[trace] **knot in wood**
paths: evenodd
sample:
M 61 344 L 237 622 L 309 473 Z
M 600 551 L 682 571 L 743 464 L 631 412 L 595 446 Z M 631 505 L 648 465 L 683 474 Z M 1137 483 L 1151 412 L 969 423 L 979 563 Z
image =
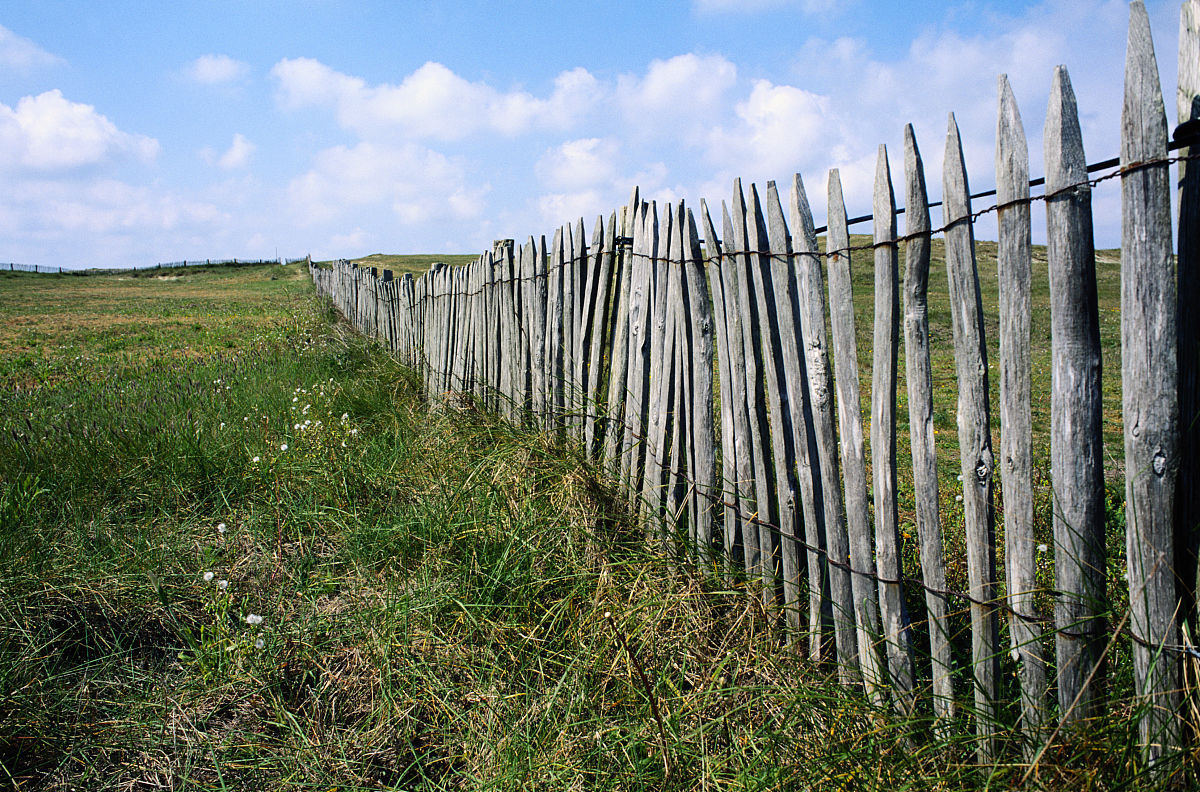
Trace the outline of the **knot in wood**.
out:
M 1152 461 L 1152 469 L 1157 476 L 1162 476 L 1166 470 L 1166 457 L 1161 448 L 1157 449 Z
M 979 484 L 985 484 L 990 474 L 990 465 L 988 461 L 983 459 L 980 459 L 977 464 L 975 470 L 976 477 Z

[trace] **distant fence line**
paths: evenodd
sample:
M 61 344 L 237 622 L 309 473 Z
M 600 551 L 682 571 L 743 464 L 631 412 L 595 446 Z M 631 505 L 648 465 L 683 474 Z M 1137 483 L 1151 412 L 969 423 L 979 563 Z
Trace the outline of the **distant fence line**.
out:
M 1196 528 L 1200 521 L 1200 327 L 1200 174 L 1188 145 L 1170 144 L 1145 6 L 1135 1 L 1131 13 L 1119 171 L 1122 194 L 1122 365 L 1129 611 L 1107 624 L 1100 348 L 1089 178 L 1067 70 L 1056 68 L 1045 132 L 1045 195 L 1031 198 L 1027 146 L 1016 102 L 1005 78 L 1000 77 L 996 205 L 973 212 L 957 126 L 951 115 L 944 156 L 942 229 L 931 227 L 923 164 L 911 124 L 904 131 L 905 207 L 897 209 L 886 150 L 879 150 L 873 207 L 875 298 L 868 482 L 850 274 L 851 244 L 839 173 L 829 171 L 826 251 L 819 251 L 813 215 L 799 173 L 793 179 L 786 212 L 774 182 L 744 194 L 739 180 L 716 228 L 703 200 L 696 216 L 680 202 L 663 210 L 634 194 L 629 204 L 597 223 L 589 246 L 582 220 L 518 247 L 506 239 L 463 268 L 436 264 L 419 279 L 338 262 L 331 268 L 310 267 L 315 286 L 354 324 L 422 373 L 430 399 L 463 393 L 511 421 L 533 424 L 583 448 L 619 485 L 655 541 L 687 547 L 702 561 L 748 576 L 765 604 L 783 615 L 788 636 L 815 661 L 835 661 L 841 681 L 909 713 L 927 700 L 944 729 L 960 710 L 972 715 L 981 760 L 995 757 L 1003 672 L 1019 679 L 1019 723 L 1033 747 L 1049 745 L 1050 727 L 1106 714 L 1104 656 L 1117 638 L 1130 641 L 1141 739 L 1149 763 L 1178 758 L 1184 744 L 1182 662 L 1200 653 L 1181 641 L 1181 624 L 1195 624 Z M 935 452 L 927 295 L 932 233 L 944 234 L 958 391 L 957 414 L 969 586 L 963 593 L 947 587 Z M 1055 573 L 1053 613 L 1039 613 L 1034 540 L 1030 371 L 1031 203 L 1046 203 L 1052 336 L 1051 457 Z M 1000 449 L 992 448 L 985 326 L 975 259 L 974 218 L 994 210 L 998 214 Z M 899 341 L 903 332 L 921 579 L 903 576 L 897 507 L 896 400 Z M 1180 132 L 1200 123 L 1200 57 L 1180 57 Z M 955 694 L 956 603 L 969 610 L 971 704 Z M 1183 11 L 1180 51 L 1200 54 L 1200 0 L 1188 0 Z M 998 578 L 993 481 L 998 467 L 1004 490 L 1005 578 Z M 1180 198 L 1178 277 L 1173 259 L 1169 164 L 1178 162 Z M 1009 646 L 1000 643 L 1000 615 L 1008 620 Z
M 13 271 L 46 274 L 64 274 L 75 275 L 98 274 L 110 274 L 172 268 L 203 266 L 249 266 L 270 264 L 283 265 L 291 265 L 311 262 L 311 257 L 294 259 L 220 259 L 188 260 L 158 263 L 151 265 L 120 268 L 86 268 L 82 269 L 13 263 L 0 263 L 0 271 Z

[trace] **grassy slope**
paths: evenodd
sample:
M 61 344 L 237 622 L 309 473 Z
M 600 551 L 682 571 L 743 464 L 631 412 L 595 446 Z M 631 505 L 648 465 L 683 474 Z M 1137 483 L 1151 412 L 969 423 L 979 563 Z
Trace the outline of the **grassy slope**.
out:
M 1023 773 L 1016 746 L 996 768 L 973 768 L 968 737 L 932 742 L 926 719 L 890 719 L 828 681 L 828 673 L 776 648 L 752 602 L 738 592 L 717 590 L 645 553 L 600 485 L 576 459 L 472 412 L 427 413 L 409 375 L 343 329 L 311 296 L 301 268 L 192 271 L 177 280 L 0 276 L 0 427 L 0 770 L 25 788 L 121 788 L 172 781 L 176 788 L 766 789 L 804 787 L 957 789 L 986 782 L 1005 788 Z M 1112 788 L 1133 773 L 1132 726 L 1119 717 L 1100 723 L 1047 754 L 1038 781 L 1049 788 Z

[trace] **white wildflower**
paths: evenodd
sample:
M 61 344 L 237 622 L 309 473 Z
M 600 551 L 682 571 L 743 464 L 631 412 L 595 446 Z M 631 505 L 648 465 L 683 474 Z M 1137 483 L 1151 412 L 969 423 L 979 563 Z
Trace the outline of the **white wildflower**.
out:
M 297 403 L 298 401 L 298 397 L 294 396 L 292 400 L 293 403 Z
M 259 463 L 260 461 L 260 457 L 258 456 L 254 456 L 252 460 L 253 463 Z
M 248 625 L 260 625 L 263 621 L 263 617 L 257 614 L 251 613 L 246 616 L 245 620 Z
M 282 445 L 281 443 L 280 449 L 281 451 L 286 452 L 288 449 L 288 445 L 287 443 L 283 443 Z
M 227 529 L 226 523 L 222 522 L 218 524 L 217 529 L 218 533 L 224 534 Z
M 1038 552 L 1043 553 L 1048 551 L 1048 545 L 1044 543 L 1039 544 L 1037 548 Z
M 219 429 L 224 429 L 226 425 L 223 421 L 219 425 Z

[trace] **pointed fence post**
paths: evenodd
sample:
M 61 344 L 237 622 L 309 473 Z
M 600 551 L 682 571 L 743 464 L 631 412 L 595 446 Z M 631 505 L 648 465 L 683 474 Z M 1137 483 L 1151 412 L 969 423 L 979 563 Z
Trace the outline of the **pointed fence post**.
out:
M 958 427 L 966 536 L 972 634 L 972 671 L 979 758 L 987 762 L 994 756 L 999 674 L 995 576 L 995 540 L 992 483 L 994 463 L 991 446 L 987 364 L 982 308 L 977 272 L 969 189 L 957 124 L 951 113 L 944 160 L 943 183 L 946 262 L 953 327 L 958 394 Z
M 1121 177 L 1122 199 L 1122 370 L 1126 481 L 1127 558 L 1135 689 L 1139 699 L 1140 735 L 1147 761 L 1152 764 L 1177 752 L 1181 746 L 1179 657 L 1173 652 L 1179 641 L 1173 523 L 1179 453 L 1176 298 L 1171 232 L 1169 166 L 1164 163 L 1127 170 Z M 1120 160 L 1123 167 L 1166 159 L 1166 120 L 1147 13 L 1141 1 L 1132 3 L 1126 64 Z
M 1006 76 L 1000 75 L 996 159 L 998 216 L 998 250 L 997 254 L 1000 336 L 1001 479 L 1003 488 L 1007 597 L 1011 609 L 1010 632 L 1011 645 L 1018 659 L 1023 725 L 1032 739 L 1039 732 L 1045 717 L 1046 676 L 1035 595 L 1037 589 L 1033 524 L 1031 376 L 1030 342 L 1032 259 L 1027 142 L 1017 105 Z
M 944 733 L 955 714 L 949 602 L 941 592 L 946 589 L 944 550 L 938 505 L 939 487 L 937 472 L 928 309 L 928 285 L 931 255 L 931 226 L 923 163 L 912 127 L 909 123 L 904 130 L 906 195 L 905 267 L 903 311 L 911 453 L 913 468 L 915 510 L 930 641 L 933 705 L 938 731 Z
M 1056 585 L 1055 615 L 1058 692 L 1062 721 L 1067 722 L 1098 715 L 1103 679 L 1102 664 L 1105 641 L 1104 613 L 1106 598 L 1101 368 L 1100 338 L 1091 210 L 1091 197 L 1074 94 L 1065 68 L 1059 65 L 1055 71 L 1044 135 L 1046 172 L 1047 252 L 1050 287 L 1052 343 L 1051 456 Z
M 914 706 L 914 674 L 911 630 L 904 601 L 897 504 L 896 401 L 899 325 L 898 247 L 895 202 L 886 147 L 880 144 L 877 155 L 873 207 L 875 281 L 874 286 L 875 319 L 872 376 L 871 448 L 875 515 L 875 543 L 879 576 L 878 593 L 888 670 L 895 703 L 901 713 L 912 713 Z
M 877 597 L 876 572 L 869 514 L 866 468 L 866 452 L 861 413 L 861 393 L 859 380 L 847 218 L 838 169 L 831 169 L 828 175 L 828 223 L 827 250 L 829 301 L 840 431 L 840 447 L 845 493 L 846 522 L 852 571 L 851 578 L 859 662 L 867 692 L 878 702 L 880 697 L 877 691 L 883 682 L 879 657 L 875 644 L 880 632 Z
M 812 406 L 817 462 L 820 474 L 827 554 L 826 560 L 839 679 L 843 685 L 853 685 L 859 680 L 852 586 L 850 578 L 850 551 L 844 516 L 834 415 L 833 376 L 829 366 L 828 339 L 825 323 L 824 279 L 811 210 L 799 173 L 793 177 L 790 207 L 796 265 L 797 291 L 809 386 L 809 401 Z
M 1176 564 L 1179 569 L 1180 588 L 1183 593 L 1182 612 L 1192 629 L 1192 636 L 1197 635 L 1197 590 L 1200 585 L 1200 312 L 1195 309 L 1200 303 L 1200 164 L 1183 159 L 1178 163 L 1177 332 L 1178 385 L 1180 420 L 1180 456 L 1176 500 Z M 1180 126 L 1190 123 L 1193 128 L 1200 125 L 1200 0 L 1185 0 L 1181 10 L 1178 64 L 1177 121 Z M 1183 158 L 1200 154 L 1200 147 L 1188 145 L 1178 149 L 1178 155 Z

